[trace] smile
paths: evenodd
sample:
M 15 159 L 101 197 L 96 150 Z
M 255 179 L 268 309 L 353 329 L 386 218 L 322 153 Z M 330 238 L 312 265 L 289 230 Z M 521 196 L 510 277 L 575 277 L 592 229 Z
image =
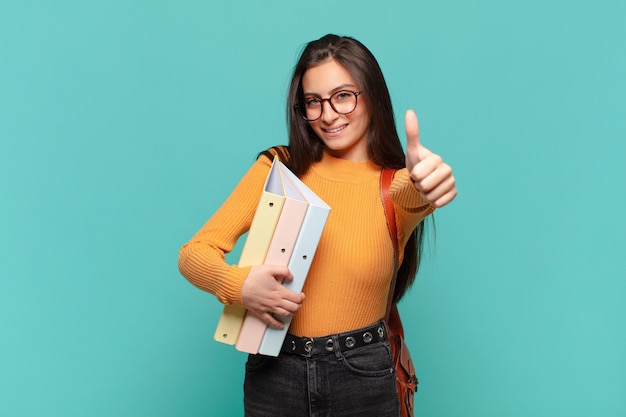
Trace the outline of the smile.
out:
M 328 133 L 336 133 L 340 131 L 345 129 L 347 127 L 347 123 L 346 125 L 344 125 L 334 129 L 321 129 Z

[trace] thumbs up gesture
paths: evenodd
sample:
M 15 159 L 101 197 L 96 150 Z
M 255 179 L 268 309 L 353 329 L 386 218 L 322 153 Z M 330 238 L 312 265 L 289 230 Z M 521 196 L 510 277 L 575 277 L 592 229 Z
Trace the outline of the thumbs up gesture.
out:
M 441 157 L 421 145 L 419 137 L 419 129 L 417 117 L 412 110 L 407 110 L 405 117 L 405 127 L 407 140 L 406 153 L 406 165 L 410 176 L 415 186 L 426 200 L 434 206 L 438 208 L 444 206 L 453 200 L 457 195 L 457 191 L 454 178 L 451 167 L 443 161 Z

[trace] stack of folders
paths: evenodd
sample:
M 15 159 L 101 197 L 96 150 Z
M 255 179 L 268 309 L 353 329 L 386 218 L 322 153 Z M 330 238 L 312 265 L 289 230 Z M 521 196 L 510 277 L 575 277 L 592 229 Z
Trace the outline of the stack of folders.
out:
M 270 170 L 238 263 L 240 267 L 268 264 L 287 266 L 293 275 L 293 280 L 282 285 L 295 292 L 301 291 L 313 259 L 324 227 L 331 208 L 296 177 L 276 156 Z M 278 356 L 292 318 L 279 318 L 285 325 L 283 329 L 279 329 L 265 325 L 258 316 L 238 304 L 225 305 L 214 336 L 217 341 L 236 346 L 237 350 L 248 353 Z

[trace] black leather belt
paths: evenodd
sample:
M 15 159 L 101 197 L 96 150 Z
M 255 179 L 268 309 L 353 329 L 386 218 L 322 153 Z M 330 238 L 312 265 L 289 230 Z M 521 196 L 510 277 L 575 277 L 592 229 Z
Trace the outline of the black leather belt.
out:
M 387 335 L 385 329 L 384 322 L 380 321 L 374 325 L 348 332 L 327 336 L 312 338 L 298 337 L 287 333 L 281 350 L 286 353 L 299 355 L 307 357 L 335 352 L 336 350 L 345 351 L 368 345 L 376 342 L 385 340 Z

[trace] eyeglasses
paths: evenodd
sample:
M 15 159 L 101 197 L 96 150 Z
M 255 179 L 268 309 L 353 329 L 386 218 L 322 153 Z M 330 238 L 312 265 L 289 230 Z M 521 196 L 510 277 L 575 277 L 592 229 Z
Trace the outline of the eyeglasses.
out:
M 294 109 L 300 113 L 304 119 L 310 122 L 318 120 L 322 116 L 323 110 L 323 104 L 326 100 L 335 112 L 342 115 L 348 114 L 354 111 L 357 105 L 357 98 L 363 92 L 355 92 L 346 90 L 342 90 L 334 93 L 328 98 L 310 97 L 306 97 L 303 104 L 295 104 Z

